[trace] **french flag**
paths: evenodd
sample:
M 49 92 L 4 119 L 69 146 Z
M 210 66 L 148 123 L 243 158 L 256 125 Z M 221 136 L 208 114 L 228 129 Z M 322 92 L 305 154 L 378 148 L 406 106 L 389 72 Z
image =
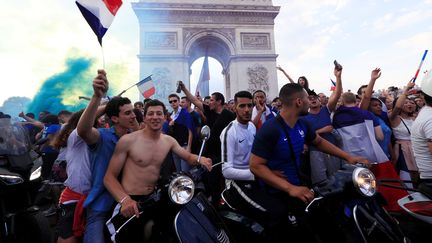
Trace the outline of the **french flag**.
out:
M 146 78 L 142 80 L 136 84 L 140 92 L 144 97 L 145 98 L 149 98 L 153 95 L 155 94 L 155 87 L 151 75 Z
M 122 0 L 76 0 L 76 4 L 86 20 L 96 35 L 101 46 L 102 44 L 102 38 L 108 29 L 112 22 L 117 12 L 122 4 Z
M 330 79 L 330 80 L 332 84 L 331 89 L 330 87 L 330 91 L 335 91 L 336 89 L 336 82 L 334 80 Z

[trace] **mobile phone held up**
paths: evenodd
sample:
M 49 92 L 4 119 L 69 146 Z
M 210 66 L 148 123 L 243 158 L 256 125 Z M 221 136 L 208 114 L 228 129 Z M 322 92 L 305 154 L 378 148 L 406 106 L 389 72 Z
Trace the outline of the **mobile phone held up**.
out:
M 335 60 L 334 59 L 334 64 L 336 69 L 339 70 L 343 69 L 342 68 L 342 66 Z

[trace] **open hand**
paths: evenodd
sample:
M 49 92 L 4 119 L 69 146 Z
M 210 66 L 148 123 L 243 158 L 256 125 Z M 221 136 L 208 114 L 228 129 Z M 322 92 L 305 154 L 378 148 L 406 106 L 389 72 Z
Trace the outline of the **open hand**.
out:
M 371 79 L 375 80 L 379 78 L 381 75 L 381 69 L 379 68 L 375 68 L 371 73 Z

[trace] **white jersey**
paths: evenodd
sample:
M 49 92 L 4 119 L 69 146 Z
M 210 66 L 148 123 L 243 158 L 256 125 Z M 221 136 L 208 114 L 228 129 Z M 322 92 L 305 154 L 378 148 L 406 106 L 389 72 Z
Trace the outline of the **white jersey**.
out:
M 262 113 L 260 120 L 261 120 L 261 124 L 263 124 L 268 120 L 265 118 L 271 114 L 273 114 L 274 117 L 276 117 L 276 114 L 272 111 L 270 109 L 266 104 L 264 104 L 266 108 L 266 111 Z M 258 111 L 256 107 L 257 106 L 254 106 L 252 112 L 251 120 L 254 120 L 257 115 L 258 115 Z
M 239 123 L 237 119 L 229 123 L 228 127 L 225 127 L 220 136 L 221 143 L 222 161 L 222 174 L 226 179 L 235 180 L 254 180 L 254 176 L 250 170 L 249 164 L 249 160 L 251 153 L 252 146 L 256 132 L 256 129 L 253 123 L 243 124 Z
M 413 123 L 411 129 L 411 136 L 412 146 L 416 163 L 418 168 L 419 168 L 420 178 L 425 179 L 432 179 L 432 155 L 429 150 L 428 143 L 432 141 L 432 107 L 428 106 L 424 106 L 420 111 L 416 119 Z

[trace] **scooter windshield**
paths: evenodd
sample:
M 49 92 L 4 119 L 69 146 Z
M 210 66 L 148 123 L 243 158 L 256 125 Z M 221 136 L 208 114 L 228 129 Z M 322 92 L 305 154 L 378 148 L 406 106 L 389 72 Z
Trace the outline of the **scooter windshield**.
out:
M 24 127 L 18 124 L 12 124 L 10 118 L 0 118 L 0 155 L 21 155 L 28 152 L 30 149 L 30 143 L 28 135 Z

